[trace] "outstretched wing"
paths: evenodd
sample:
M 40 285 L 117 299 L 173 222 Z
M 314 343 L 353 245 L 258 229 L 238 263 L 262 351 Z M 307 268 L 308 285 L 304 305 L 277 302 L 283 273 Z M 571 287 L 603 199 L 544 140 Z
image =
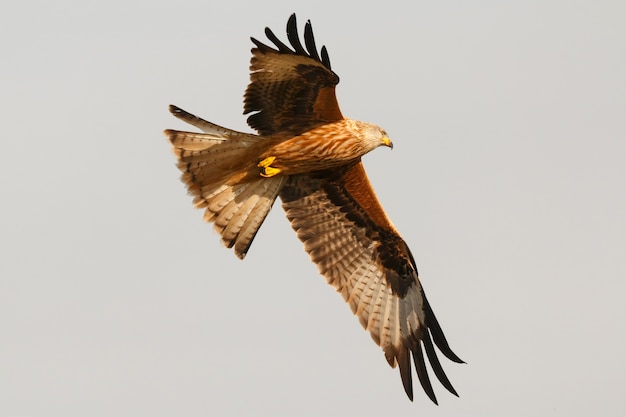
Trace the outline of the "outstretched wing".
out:
M 448 358 L 455 362 L 462 362 L 451 350 L 423 291 L 411 252 L 382 209 L 367 178 L 361 161 L 338 171 L 290 177 L 280 194 L 286 214 L 307 252 L 331 285 L 339 292 L 376 343 L 381 346 L 391 367 L 398 365 L 405 391 L 412 401 L 413 397 L 411 369 L 412 356 L 420 383 L 431 400 L 437 403 L 427 372 L 424 357 L 428 359 L 435 374 L 444 387 L 453 394 L 457 394 L 444 372 L 435 352 L 434 344 Z
M 310 21 L 305 24 L 304 39 L 305 43 L 303 47 L 298 34 L 296 18 L 294 13 L 289 19 L 287 25 L 287 35 L 291 48 L 278 39 L 269 28 L 265 29 L 266 36 L 275 45 L 275 49 L 251 38 L 256 47 L 252 49 L 250 82 L 244 96 L 244 114 L 252 113 L 247 120 L 249 125 L 263 135 L 283 135 L 288 137 L 297 135 L 317 126 L 343 119 L 335 95 L 335 87 L 340 79 L 332 70 L 325 46 L 321 48 L 321 57 L 317 50 Z

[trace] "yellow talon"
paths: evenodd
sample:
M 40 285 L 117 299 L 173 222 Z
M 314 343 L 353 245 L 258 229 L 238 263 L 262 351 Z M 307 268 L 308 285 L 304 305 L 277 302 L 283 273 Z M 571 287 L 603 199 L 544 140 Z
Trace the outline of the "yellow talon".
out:
M 281 172 L 281 169 L 275 168 L 270 166 L 276 159 L 277 158 L 273 156 L 269 156 L 258 163 L 258 167 L 262 168 L 261 169 L 260 175 L 264 177 L 271 177 L 276 175 Z
M 268 167 L 275 161 L 276 157 L 272 156 L 268 157 L 258 163 L 258 167 Z
M 282 171 L 281 169 L 280 169 L 267 166 L 262 168 L 260 175 L 268 178 L 276 175 Z

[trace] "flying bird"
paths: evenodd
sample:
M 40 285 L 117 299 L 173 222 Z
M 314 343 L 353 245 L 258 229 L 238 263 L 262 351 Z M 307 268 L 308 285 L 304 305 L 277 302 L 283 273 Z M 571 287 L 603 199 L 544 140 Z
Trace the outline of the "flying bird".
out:
M 375 342 L 381 347 L 390 366 L 398 367 L 405 392 L 413 400 L 411 356 L 422 387 L 432 402 L 437 403 L 425 363 L 426 358 L 439 381 L 449 392 L 458 396 L 440 364 L 435 345 L 446 358 L 458 363 L 464 363 L 451 349 L 424 293 L 412 254 L 381 206 L 367 177 L 361 160 L 362 156 L 380 146 L 393 147 L 386 131 L 376 125 L 345 118 L 340 110 L 334 91 L 340 79 L 332 70 L 326 47 L 317 50 L 310 21 L 304 26 L 304 46 L 299 38 L 295 14 L 288 19 L 287 36 L 290 46 L 284 43 L 267 27 L 265 33 L 273 47 L 254 39 L 250 69 L 250 82 L 244 94 L 244 114 L 250 114 L 246 121 L 258 134 L 243 133 L 213 124 L 172 105 L 169 112 L 204 133 L 169 130 L 164 131 L 172 144 L 185 183 L 196 207 L 204 210 L 204 220 L 213 223 L 224 244 L 240 258 L 244 258 L 255 236 L 277 197 L 281 198 L 284 211 L 307 252 L 329 284 L 338 291 Z

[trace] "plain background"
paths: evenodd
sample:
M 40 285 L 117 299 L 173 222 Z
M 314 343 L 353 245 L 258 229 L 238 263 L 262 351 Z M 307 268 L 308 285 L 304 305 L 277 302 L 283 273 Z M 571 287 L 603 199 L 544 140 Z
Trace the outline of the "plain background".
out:
M 354 415 L 513 416 L 622 416 L 626 411 L 626 306 L 626 30 L 624 1 L 441 1 L 346 3 L 337 2 L 97 1 L 13 1 L 0 12 L 0 111 L 2 126 L 0 230 L 0 412 L 4 416 L 312 416 Z M 186 127 L 166 112 L 171 102 L 218 124 L 249 132 L 242 111 L 242 93 L 248 81 L 250 35 L 263 40 L 266 25 L 285 40 L 285 24 L 292 11 L 298 13 L 300 29 L 311 18 L 319 45 L 328 47 L 334 70 L 341 76 L 338 98 L 346 116 L 383 125 L 394 141 L 395 150 L 380 149 L 365 157 L 366 168 L 384 207 L 413 250 L 429 298 L 454 350 L 469 364 L 442 363 L 461 396 L 457 399 L 436 385 L 440 406 L 433 406 L 417 387 L 414 404 L 405 397 L 397 370 L 389 369 L 382 353 L 308 259 L 277 202 L 243 263 L 227 250 L 187 197 L 162 129 Z

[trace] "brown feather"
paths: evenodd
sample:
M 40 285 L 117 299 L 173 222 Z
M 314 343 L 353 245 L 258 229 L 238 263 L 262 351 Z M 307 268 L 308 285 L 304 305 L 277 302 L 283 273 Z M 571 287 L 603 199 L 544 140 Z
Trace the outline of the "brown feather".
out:
M 283 43 L 267 28 L 266 33 L 277 49 L 273 49 L 253 38 L 256 47 L 251 50 L 253 55 L 250 65 L 250 82 L 244 95 L 244 114 L 251 114 L 248 118 L 249 125 L 263 135 L 295 136 L 319 125 L 343 119 L 334 92 L 340 78 L 330 68 L 330 63 L 319 58 L 317 51 L 313 52 L 309 49 L 314 47 L 313 33 L 309 23 L 305 34 L 308 51 L 304 50 L 298 36 L 295 15 L 291 16 L 287 26 L 292 49 Z
M 313 106 L 313 113 L 316 114 L 319 119 L 326 120 L 330 122 L 343 119 L 343 116 L 337 103 L 336 92 L 335 87 L 322 87 L 319 91 Z
M 402 382 L 408 397 L 413 398 L 410 365 L 412 355 L 421 385 L 433 402 L 437 401 L 428 377 L 421 348 L 422 341 L 426 341 L 427 357 L 443 386 L 456 395 L 435 354 L 430 337 L 430 331 L 445 342 L 443 352 L 447 357 L 449 348 L 433 313 L 425 298 L 410 251 L 383 210 L 366 176 L 360 161 L 346 167 L 307 175 L 291 176 L 280 193 L 286 214 L 307 252 L 330 284 L 340 293 L 362 325 L 370 334 L 375 343 L 380 345 L 390 366 L 399 365 Z
M 394 234 L 398 234 L 394 226 L 379 203 L 375 193 L 365 173 L 363 164 L 359 163 L 352 166 L 342 177 L 342 181 L 347 193 L 353 198 L 358 205 L 367 213 L 367 217 L 377 226 L 388 230 Z
M 282 177 L 264 178 L 259 175 L 258 158 L 273 142 L 262 137 L 239 132 L 218 126 L 199 118 L 172 105 L 170 109 L 174 115 L 206 132 L 197 133 L 169 130 L 164 131 L 173 146 L 174 152 L 178 159 L 178 167 L 182 172 L 182 180 L 187 186 L 189 193 L 194 196 L 194 206 L 205 209 L 204 220 L 214 223 L 214 228 L 221 236 L 225 246 L 234 248 L 236 255 L 241 258 L 245 256 L 258 230 L 273 204 L 286 178 Z

